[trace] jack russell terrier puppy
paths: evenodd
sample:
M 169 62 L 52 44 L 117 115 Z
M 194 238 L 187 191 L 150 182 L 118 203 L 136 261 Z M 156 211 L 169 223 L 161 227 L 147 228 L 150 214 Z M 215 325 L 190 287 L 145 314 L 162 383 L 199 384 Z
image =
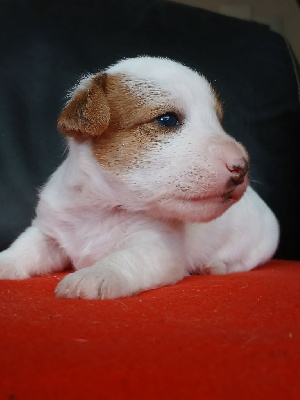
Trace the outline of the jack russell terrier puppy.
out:
M 0 279 L 21 279 L 63 270 L 71 263 L 76 271 L 65 276 L 56 287 L 57 297 L 97 299 L 112 299 L 175 283 L 188 274 L 200 273 L 223 274 L 249 270 L 271 258 L 278 244 L 279 230 L 277 221 L 271 210 L 248 184 L 248 155 L 244 147 L 227 134 L 222 127 L 222 107 L 213 89 L 206 79 L 189 68 L 168 59 L 140 57 L 121 61 L 102 72 L 84 77 L 73 91 L 58 120 L 58 129 L 68 137 L 69 154 L 40 192 L 36 215 L 32 223 L 9 248 L 0 254 Z

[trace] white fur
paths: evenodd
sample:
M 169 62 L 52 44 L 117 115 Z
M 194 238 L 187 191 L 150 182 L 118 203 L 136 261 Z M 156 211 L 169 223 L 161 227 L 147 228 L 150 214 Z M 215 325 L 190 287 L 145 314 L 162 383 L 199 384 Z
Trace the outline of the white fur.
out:
M 244 182 L 233 191 L 238 201 L 233 204 L 220 201 L 230 174 L 226 166 L 246 157 L 244 149 L 224 132 L 215 112 L 215 100 L 208 82 L 195 72 L 173 61 L 146 57 L 122 61 L 105 71 L 108 75 L 121 74 L 125 76 L 134 94 L 146 95 L 149 89 L 149 101 L 159 102 L 164 93 L 176 108 L 185 113 L 185 119 L 181 128 L 141 155 L 139 161 L 118 176 L 102 167 L 93 155 L 89 140 L 81 143 L 69 138 L 69 154 L 41 191 L 35 218 L 30 227 L 6 250 L 0 254 L 0 279 L 21 279 L 64 269 L 71 262 L 76 272 L 68 275 L 57 285 L 56 294 L 61 297 L 112 298 L 130 295 L 137 292 L 177 282 L 190 272 L 230 273 L 249 270 L 271 258 L 277 248 L 279 229 L 275 216 L 257 194 Z M 83 80 L 75 90 L 88 90 L 91 74 Z

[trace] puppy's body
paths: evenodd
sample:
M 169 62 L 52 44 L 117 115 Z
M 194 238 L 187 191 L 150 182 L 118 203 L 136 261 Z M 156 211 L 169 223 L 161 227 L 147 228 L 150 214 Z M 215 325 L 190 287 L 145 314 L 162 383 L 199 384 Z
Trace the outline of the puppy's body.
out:
M 69 137 L 69 153 L 67 158 L 50 179 L 41 192 L 35 220 L 10 248 L 0 254 L 0 278 L 17 279 L 64 269 L 70 261 L 77 272 L 68 275 L 59 284 L 56 292 L 59 297 L 114 298 L 175 282 L 192 272 L 226 273 L 248 270 L 268 260 L 274 253 L 278 240 L 278 224 L 272 212 L 252 189 L 247 186 L 247 172 L 248 156 L 244 148 L 225 133 L 220 123 L 221 108 L 212 89 L 205 79 L 182 65 L 166 60 L 145 57 L 123 61 L 108 69 L 105 74 L 92 75 L 82 80 L 59 118 L 59 129 Z

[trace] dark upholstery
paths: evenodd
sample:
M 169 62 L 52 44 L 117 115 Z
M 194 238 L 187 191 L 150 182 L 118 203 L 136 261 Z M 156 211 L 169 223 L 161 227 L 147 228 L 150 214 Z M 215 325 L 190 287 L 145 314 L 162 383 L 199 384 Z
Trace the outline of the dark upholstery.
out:
M 4 248 L 30 223 L 37 200 L 37 190 L 63 159 L 65 150 L 64 139 L 56 132 L 56 120 L 64 103 L 67 90 L 75 84 L 80 75 L 86 72 L 94 72 L 122 58 L 144 54 L 171 57 L 196 69 L 208 77 L 215 87 L 224 104 L 225 116 L 224 124 L 227 131 L 247 146 L 251 157 L 251 177 L 254 187 L 270 206 L 279 218 L 282 230 L 280 247 L 276 256 L 288 259 L 300 259 L 298 224 L 300 220 L 299 201 L 296 189 L 299 184 L 298 167 L 299 151 L 297 146 L 300 126 L 299 90 L 296 77 L 296 64 L 284 39 L 264 26 L 223 16 L 199 9 L 169 2 L 136 0 L 128 1 L 122 0 L 104 1 L 80 0 L 22 1 L 1 1 L 0 24 L 0 217 L 0 249 Z

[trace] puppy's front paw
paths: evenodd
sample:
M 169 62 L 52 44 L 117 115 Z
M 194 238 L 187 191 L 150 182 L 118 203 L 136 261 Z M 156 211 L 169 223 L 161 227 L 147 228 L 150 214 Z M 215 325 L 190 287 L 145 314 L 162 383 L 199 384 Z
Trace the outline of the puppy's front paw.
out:
M 121 271 L 111 267 L 99 264 L 82 269 L 66 276 L 57 286 L 55 292 L 57 297 L 94 299 L 111 299 L 121 297 L 130 296 L 134 291 L 132 287 L 124 276 Z
M 0 279 L 4 280 L 5 279 L 13 280 L 18 279 L 24 279 L 29 278 L 29 275 L 25 272 L 19 267 L 19 263 L 21 266 L 22 260 L 16 260 L 10 250 L 6 250 L 0 253 Z
M 220 260 L 214 260 L 207 264 L 209 265 L 205 266 L 204 271 L 206 274 L 215 275 L 224 275 L 228 273 L 227 267 L 225 263 L 226 262 L 224 262 Z

